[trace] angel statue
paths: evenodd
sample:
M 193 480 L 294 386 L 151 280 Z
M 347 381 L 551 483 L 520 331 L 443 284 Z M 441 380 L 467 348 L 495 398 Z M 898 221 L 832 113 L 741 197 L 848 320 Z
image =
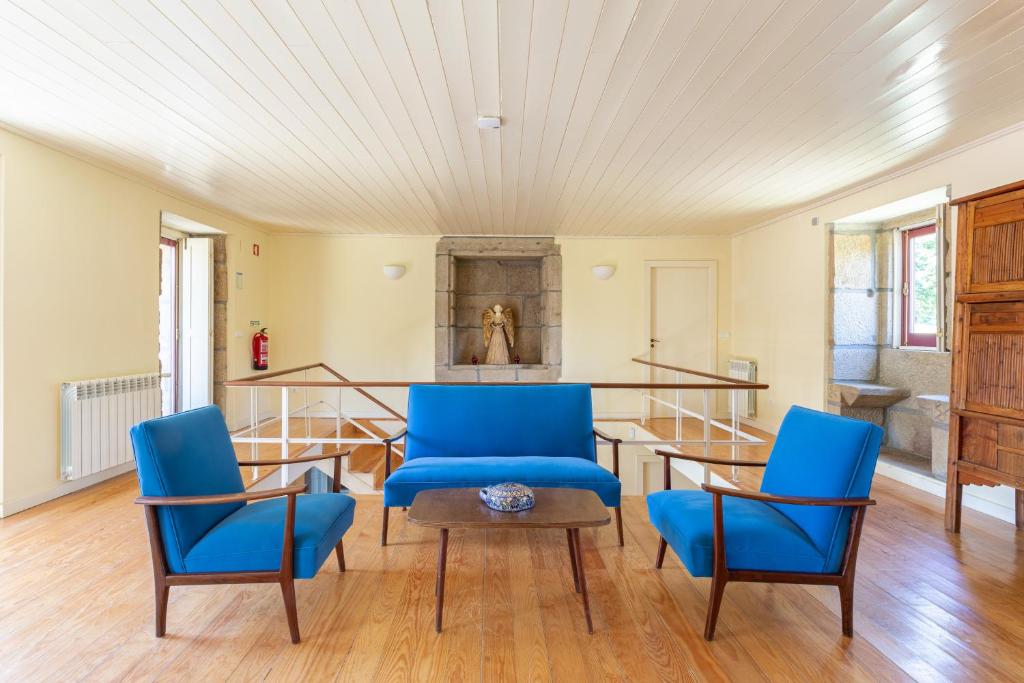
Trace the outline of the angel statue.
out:
M 493 364 L 506 365 L 510 363 L 509 349 L 514 346 L 514 321 L 511 309 L 506 309 L 496 304 L 493 309 L 489 308 L 483 312 L 482 319 L 484 342 L 487 349 L 484 364 Z

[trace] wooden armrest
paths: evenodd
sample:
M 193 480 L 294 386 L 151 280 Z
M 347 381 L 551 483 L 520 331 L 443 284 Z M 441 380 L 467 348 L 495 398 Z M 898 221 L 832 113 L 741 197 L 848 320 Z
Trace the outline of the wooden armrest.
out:
M 236 493 L 195 496 L 141 496 L 135 499 L 135 504 L 161 506 L 205 505 L 253 501 L 288 495 L 295 495 L 305 491 L 305 485 L 294 485 L 289 487 L 259 491 L 247 491 Z
M 261 460 L 238 461 L 238 466 L 265 466 L 291 464 L 343 457 L 349 455 L 351 451 L 339 452 L 282 459 Z
M 385 446 L 385 478 L 389 477 L 391 473 L 391 460 L 392 444 L 397 441 L 405 437 L 407 433 L 407 427 L 404 427 L 398 432 L 382 440 L 382 442 Z
M 593 431 L 594 435 L 604 441 L 615 444 L 618 444 L 622 442 L 622 439 L 616 438 L 609 435 L 594 427 Z
M 737 460 L 722 458 L 713 458 L 695 455 L 670 452 L 658 449 L 654 451 L 656 455 L 665 457 L 692 461 L 707 464 L 716 465 L 765 467 L 768 461 Z
M 383 439 L 382 443 L 386 444 L 390 444 L 403 438 L 407 433 L 407 428 L 402 428 L 400 431 L 390 436 Z
M 832 498 L 810 497 L 779 496 L 766 493 L 746 491 L 715 486 L 703 483 L 701 489 L 715 495 L 721 495 L 754 500 L 770 503 L 799 505 L 818 506 L 863 507 L 877 504 L 875 500 L 868 498 Z

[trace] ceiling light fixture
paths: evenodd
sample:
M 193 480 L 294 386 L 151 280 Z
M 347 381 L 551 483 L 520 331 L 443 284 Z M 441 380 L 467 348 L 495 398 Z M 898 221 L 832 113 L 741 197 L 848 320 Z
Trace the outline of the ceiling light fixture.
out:
M 501 125 L 501 121 L 500 117 L 479 116 L 477 124 L 479 129 L 498 129 Z

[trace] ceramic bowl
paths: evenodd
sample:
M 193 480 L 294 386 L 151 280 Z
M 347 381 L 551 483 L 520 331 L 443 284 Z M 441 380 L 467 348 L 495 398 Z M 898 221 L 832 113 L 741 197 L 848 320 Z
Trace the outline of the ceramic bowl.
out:
M 480 496 L 487 506 L 497 511 L 508 512 L 517 512 L 532 508 L 535 503 L 534 493 L 530 488 L 518 483 L 506 482 L 481 489 Z

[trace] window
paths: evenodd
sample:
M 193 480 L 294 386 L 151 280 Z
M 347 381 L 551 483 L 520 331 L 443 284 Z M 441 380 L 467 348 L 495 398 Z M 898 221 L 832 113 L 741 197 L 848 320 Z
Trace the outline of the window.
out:
M 939 314 L 938 279 L 938 246 L 935 223 L 903 230 L 902 235 L 901 301 L 902 305 L 902 346 L 936 348 Z

